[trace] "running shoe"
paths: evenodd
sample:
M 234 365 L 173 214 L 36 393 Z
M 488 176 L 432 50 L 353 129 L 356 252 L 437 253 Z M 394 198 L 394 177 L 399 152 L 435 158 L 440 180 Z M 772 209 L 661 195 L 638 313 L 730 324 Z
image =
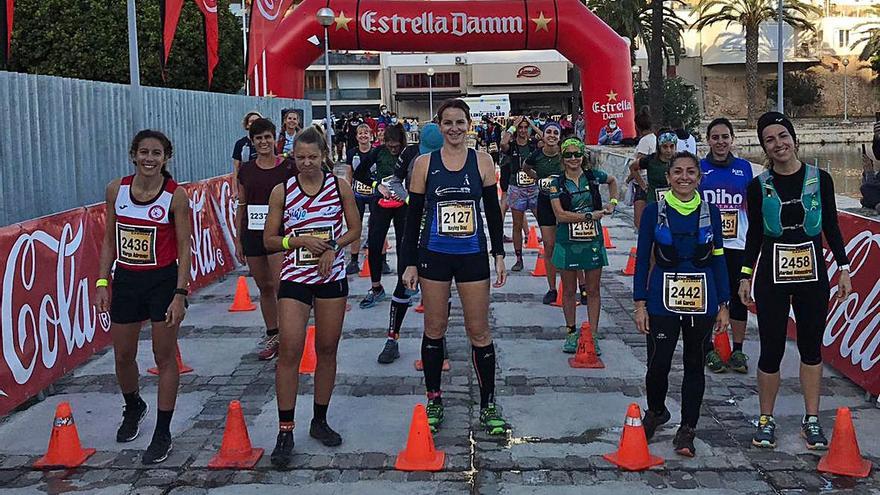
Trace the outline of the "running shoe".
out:
M 167 459 L 172 450 L 172 442 L 170 434 L 155 432 L 151 442 L 147 449 L 142 456 L 142 463 L 148 465 L 161 463 Z
M 311 437 L 317 439 L 324 445 L 330 447 L 341 446 L 342 440 L 341 436 L 330 427 L 326 421 L 319 421 L 312 419 L 309 433 Z
M 397 341 L 389 338 L 386 342 L 383 350 L 378 357 L 378 362 L 381 364 L 389 364 L 393 362 L 400 357 L 399 347 Z
M 258 352 L 258 358 L 261 360 L 270 360 L 274 358 L 278 354 L 279 342 L 279 335 L 278 334 L 271 336 L 266 340 L 264 348 Z
M 116 440 L 121 443 L 133 441 L 139 434 L 139 426 L 148 412 L 148 404 L 139 398 L 139 403 L 132 407 L 124 406 L 123 411 L 123 419 L 121 424 L 117 431 Z
M 562 349 L 564 353 L 574 354 L 577 350 L 577 346 L 580 336 L 578 331 L 567 334 L 563 345 Z M 562 327 L 567 333 L 568 327 Z
M 442 404 L 434 401 L 429 401 L 426 407 L 427 418 L 429 427 L 432 433 L 436 433 L 443 421 L 444 417 L 444 408 Z
M 346 269 L 346 275 L 357 275 L 360 271 L 359 263 L 354 261 L 350 261 L 347 266 Z
M 543 298 L 542 303 L 546 305 L 549 305 L 556 301 L 556 300 L 558 296 L 557 290 L 553 289 L 548 290 L 548 291 Z
M 480 422 L 483 427 L 486 428 L 487 433 L 491 435 L 502 435 L 506 433 L 508 426 L 506 422 L 502 417 L 500 411 L 495 404 L 490 404 L 485 408 L 481 409 L 480 414 Z
M 270 459 L 272 465 L 276 467 L 283 468 L 288 466 L 290 462 L 294 445 L 293 431 L 283 431 L 278 434 L 275 447 L 271 454 Z
M 602 354 L 601 347 L 600 349 L 599 342 L 599 338 L 598 340 L 597 332 L 592 332 L 592 336 L 594 347 L 595 352 L 597 356 L 601 356 Z
M 773 416 L 769 415 L 761 415 L 754 435 L 752 441 L 753 445 L 760 448 L 776 448 L 775 430 L 776 426 Z
M 808 450 L 826 450 L 828 447 L 828 441 L 824 434 L 818 419 L 818 416 L 808 416 L 806 421 L 802 422 L 801 428 L 802 426 L 801 435 L 805 439 Z
M 582 287 L 580 289 L 580 303 L 583 307 L 587 305 L 587 296 L 588 296 L 586 288 Z
M 669 421 L 671 417 L 669 410 L 664 408 L 663 412 L 658 414 L 646 409 L 642 422 L 646 438 L 649 442 L 659 427 Z
M 386 300 L 386 294 L 383 288 L 379 287 L 378 293 L 375 288 L 370 290 L 364 298 L 359 304 L 360 308 L 365 309 L 370 308 L 376 306 L 380 302 Z
M 387 275 L 392 273 L 392 270 L 387 261 L 384 261 L 383 264 L 382 269 L 382 273 L 383 275 Z
M 732 352 L 728 364 L 728 368 L 738 373 L 744 374 L 748 373 L 748 357 L 742 351 L 738 350 Z
M 687 425 L 682 424 L 679 428 L 673 440 L 674 451 L 678 454 L 687 457 L 695 457 L 695 452 L 694 440 L 695 438 L 695 429 Z
M 727 367 L 716 350 L 713 350 L 706 354 L 706 367 L 711 371 L 715 373 L 723 373 L 727 368 Z
M 524 266 L 524 264 L 522 258 L 517 258 L 517 260 L 513 266 L 511 267 L 511 271 L 514 272 L 518 272 L 523 270 Z

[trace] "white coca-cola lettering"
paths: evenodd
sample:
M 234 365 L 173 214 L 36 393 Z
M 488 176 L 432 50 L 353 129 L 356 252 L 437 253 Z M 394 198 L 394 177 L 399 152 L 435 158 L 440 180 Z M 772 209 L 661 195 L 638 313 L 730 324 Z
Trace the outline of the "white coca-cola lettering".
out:
M 219 193 L 219 197 L 213 198 L 212 205 L 220 226 L 221 232 L 226 243 L 233 251 L 237 234 L 234 227 L 234 218 L 236 207 L 236 202 L 233 198 L 231 192 L 231 187 L 229 181 L 223 181 L 220 187 Z M 236 263 L 233 255 L 233 263 Z
M 89 301 L 90 280 L 86 277 L 78 278 L 76 256 L 83 240 L 83 224 L 81 220 L 75 233 L 70 224 L 65 223 L 58 239 L 41 230 L 20 235 L 10 250 L 3 275 L 2 300 L 0 307 L 0 323 L 4 361 L 16 383 L 21 384 L 28 382 L 36 367 L 38 355 L 45 369 L 53 368 L 58 358 L 59 347 L 62 342 L 68 356 L 94 339 L 98 314 Z M 47 264 L 37 262 L 45 257 L 44 249 L 55 254 L 54 288 L 42 294 L 33 293 L 39 288 L 34 287 L 35 280 L 47 278 Z M 103 331 L 109 331 L 109 318 L 103 313 L 99 322 Z M 16 299 L 25 295 L 29 301 L 40 301 L 38 308 Z M 23 355 L 29 339 L 33 339 L 33 354 Z M 8 395 L 0 390 L 0 395 Z
M 203 277 L 211 273 L 220 265 L 225 265 L 222 250 L 214 247 L 211 235 L 211 226 L 202 228 L 202 216 L 207 193 L 196 190 L 192 194 L 190 205 L 192 209 L 192 239 L 191 251 L 193 256 L 190 274 L 192 279 L 196 280 L 199 276 Z
M 880 358 L 880 285 L 876 270 L 869 271 L 876 263 L 870 264 L 870 260 L 879 254 L 875 248 L 880 248 L 880 235 L 864 230 L 853 237 L 845 247 L 846 253 L 849 258 L 852 278 L 872 280 L 874 285 L 868 290 L 854 291 L 843 303 L 836 298 L 837 290 L 836 284 L 831 286 L 831 306 L 823 339 L 823 345 L 829 347 L 839 342 L 839 354 L 864 372 L 871 370 Z M 828 269 L 829 281 L 837 274 L 838 268 L 837 263 L 831 263 Z
M 396 14 L 389 16 L 380 16 L 374 9 L 362 13 L 360 20 L 361 28 L 368 33 L 417 34 L 451 34 L 458 37 L 473 34 L 512 34 L 523 33 L 523 18 L 518 16 L 497 17 L 489 16 L 473 16 L 459 12 L 453 12 L 449 16 L 430 12 L 423 12 L 419 15 L 412 17 L 403 16 Z

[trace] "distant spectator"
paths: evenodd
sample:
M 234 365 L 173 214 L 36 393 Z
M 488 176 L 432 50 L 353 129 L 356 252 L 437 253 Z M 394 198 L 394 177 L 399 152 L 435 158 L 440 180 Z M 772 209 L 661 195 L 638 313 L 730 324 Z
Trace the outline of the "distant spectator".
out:
M 600 130 L 598 144 L 603 145 L 614 145 L 619 144 L 623 138 L 622 130 L 618 127 L 616 119 L 610 119 L 607 125 Z
M 574 124 L 575 134 L 581 141 L 585 141 L 585 122 L 584 117 L 582 111 L 578 111 L 577 118 Z
M 378 121 L 372 117 L 369 111 L 364 112 L 364 122 L 370 127 L 374 134 L 376 134 L 378 129 Z
M 384 124 L 387 126 L 391 124 L 390 120 L 391 120 L 390 112 L 388 110 L 387 106 L 383 104 L 380 106 L 379 115 L 377 118 L 377 123 Z
M 276 143 L 276 154 L 282 154 L 292 152 L 296 136 L 301 130 L 300 114 L 295 109 L 288 109 L 283 114 L 282 123 L 283 121 L 283 128 Z
M 677 146 L 677 152 L 686 151 L 696 155 L 697 151 L 695 137 L 688 131 L 684 127 L 682 120 L 679 118 L 673 118 L 670 123 L 678 139 Z
M 863 149 L 862 160 L 863 166 L 862 183 L 860 187 L 861 197 L 860 201 L 863 207 L 875 210 L 880 215 L 880 170 L 878 170 L 880 162 L 877 157 L 877 153 L 880 148 L 880 136 L 875 134 L 873 150 L 873 158 Z
M 232 155 L 233 163 L 233 177 L 237 177 L 239 168 L 242 163 L 257 159 L 257 154 L 256 149 L 253 145 L 247 132 L 250 128 L 251 124 L 258 119 L 263 118 L 259 112 L 253 111 L 247 113 L 242 121 L 242 125 L 247 134 L 235 143 Z M 233 196 L 237 198 L 237 180 L 231 181 L 233 191 Z

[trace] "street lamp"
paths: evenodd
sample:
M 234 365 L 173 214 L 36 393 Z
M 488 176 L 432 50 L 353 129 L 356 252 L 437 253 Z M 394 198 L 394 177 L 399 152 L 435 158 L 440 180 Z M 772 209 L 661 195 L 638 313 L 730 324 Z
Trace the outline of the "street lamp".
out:
M 847 67 L 849 64 L 848 58 L 842 58 L 842 64 L 844 68 L 844 87 L 843 85 L 844 93 L 844 118 L 843 123 L 849 123 L 848 114 L 848 97 L 847 86 L 848 78 Z
M 429 67 L 426 72 L 428 77 L 429 89 L 429 120 L 433 120 L 434 116 L 433 107 L 433 89 L 432 80 L 435 73 L 434 69 L 431 67 Z
M 777 23 L 777 111 L 780 113 L 784 113 L 783 95 L 784 91 L 783 79 L 784 59 L 783 18 L 784 9 L 783 8 L 784 0 L 778 0 Z
M 329 59 L 329 41 L 328 28 L 334 22 L 335 14 L 332 9 L 326 7 L 318 10 L 316 16 L 318 21 L 324 28 L 324 47 L 325 69 L 325 119 L 327 127 L 325 134 L 328 146 L 328 156 L 332 157 L 333 143 L 330 97 L 330 82 Z

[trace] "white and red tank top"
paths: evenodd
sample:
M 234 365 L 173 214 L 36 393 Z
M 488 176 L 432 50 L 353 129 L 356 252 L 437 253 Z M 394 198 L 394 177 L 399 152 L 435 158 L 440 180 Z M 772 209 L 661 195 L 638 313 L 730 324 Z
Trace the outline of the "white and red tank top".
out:
M 146 203 L 138 201 L 132 196 L 131 187 L 134 175 L 122 178 L 115 203 L 116 225 L 116 263 L 126 269 L 141 271 L 167 267 L 177 261 L 177 238 L 171 210 L 173 194 L 179 184 L 166 178 L 158 195 Z
M 284 215 L 284 234 L 292 237 L 303 236 L 312 236 L 327 240 L 337 240 L 342 234 L 343 208 L 337 180 L 331 173 L 325 173 L 320 191 L 315 196 L 309 196 L 302 190 L 298 181 L 298 174 L 287 179 Z M 342 280 L 345 276 L 344 251 L 338 251 L 330 271 L 326 277 L 322 277 L 318 271 L 319 258 L 303 247 L 286 252 L 281 271 L 281 280 L 312 285 L 318 285 Z

